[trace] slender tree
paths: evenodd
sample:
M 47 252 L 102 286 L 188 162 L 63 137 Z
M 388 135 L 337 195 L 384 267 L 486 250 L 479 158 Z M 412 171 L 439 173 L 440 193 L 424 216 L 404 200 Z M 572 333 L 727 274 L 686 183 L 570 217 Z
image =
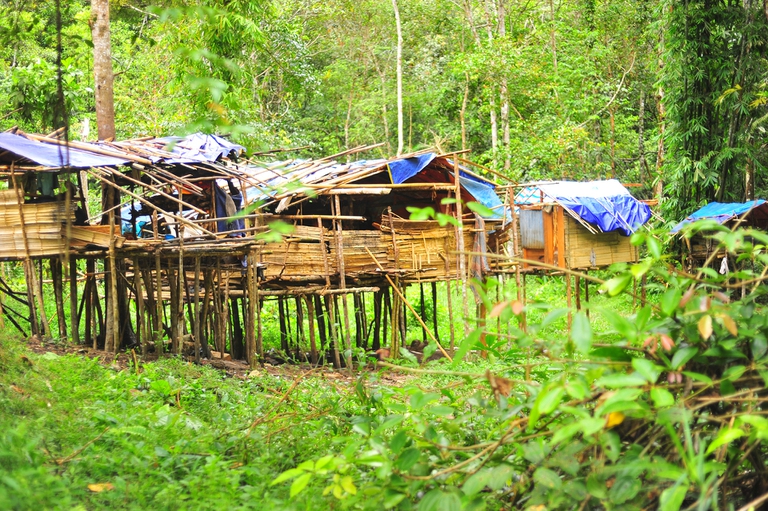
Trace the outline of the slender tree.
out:
M 397 156 L 402 153 L 404 144 L 403 123 L 403 113 L 402 66 L 402 53 L 403 41 L 401 21 L 397 0 L 392 0 L 394 10 L 397 35 L 397 60 L 396 64 L 397 86 L 397 101 L 398 123 L 398 141 Z
M 115 116 L 114 109 L 113 76 L 108 0 L 92 0 L 91 24 L 93 45 L 96 113 L 98 134 L 100 140 L 115 138 Z

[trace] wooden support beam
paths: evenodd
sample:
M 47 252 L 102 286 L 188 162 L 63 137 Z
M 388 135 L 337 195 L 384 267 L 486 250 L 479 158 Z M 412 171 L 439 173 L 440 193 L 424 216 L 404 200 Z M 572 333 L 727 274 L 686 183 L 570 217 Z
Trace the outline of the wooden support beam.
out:
M 77 282 L 78 278 L 77 267 L 77 259 L 73 257 L 70 257 L 69 264 L 69 269 L 70 275 L 69 279 L 70 311 L 70 334 L 71 342 L 75 344 L 80 344 L 79 330 L 80 318 L 78 311 L 78 291 Z

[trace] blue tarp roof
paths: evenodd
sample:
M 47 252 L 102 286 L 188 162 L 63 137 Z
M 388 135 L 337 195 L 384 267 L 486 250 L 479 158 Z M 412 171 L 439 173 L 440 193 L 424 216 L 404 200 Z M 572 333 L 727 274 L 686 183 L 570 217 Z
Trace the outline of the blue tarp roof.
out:
M 759 200 L 750 201 L 743 203 L 725 203 L 713 202 L 708 204 L 691 214 L 672 228 L 671 233 L 678 233 L 684 226 L 698 220 L 706 219 L 715 221 L 721 224 L 735 217 L 740 216 L 749 211 L 766 203 L 766 200 L 758 199 Z
M 515 199 L 515 204 L 529 204 L 541 202 L 543 198 L 559 203 L 583 220 L 600 228 L 603 232 L 618 231 L 628 237 L 651 218 L 650 208 L 645 204 L 632 197 L 622 184 L 614 179 L 599 181 L 583 182 L 563 181 L 539 184 L 525 188 L 519 192 Z
M 14 154 L 28 159 L 40 165 L 51 167 L 62 167 L 67 165 L 67 157 L 69 167 L 80 168 L 86 168 L 102 166 L 110 166 L 127 164 L 131 160 L 97 154 L 82 150 L 71 148 L 67 151 L 65 147 L 40 142 L 10 133 L 0 133 L 0 148 Z
M 436 158 L 436 153 L 429 153 L 424 155 L 393 161 L 388 164 L 393 185 L 394 184 L 401 184 L 417 174 Z

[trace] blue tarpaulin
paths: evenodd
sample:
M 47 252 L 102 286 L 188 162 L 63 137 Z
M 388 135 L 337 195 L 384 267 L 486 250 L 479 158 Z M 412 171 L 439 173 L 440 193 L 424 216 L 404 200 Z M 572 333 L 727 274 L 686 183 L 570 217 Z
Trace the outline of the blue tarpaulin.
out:
M 580 182 L 564 181 L 541 184 L 522 190 L 515 199 L 515 204 L 527 204 L 539 202 L 548 199 L 560 204 L 583 220 L 600 228 L 603 232 L 618 231 L 628 237 L 651 218 L 650 208 L 630 195 L 624 186 L 616 180 L 605 180 L 603 181 Z
M 684 226 L 698 220 L 706 219 L 715 221 L 721 224 L 735 217 L 740 216 L 767 202 L 760 199 L 754 201 L 750 201 L 743 203 L 723 203 L 713 202 L 701 208 L 690 215 L 672 228 L 671 233 L 678 233 Z
M 31 140 L 21 136 L 10 133 L 0 133 L 0 148 L 44 166 L 51 167 L 62 167 L 67 166 L 67 157 L 69 167 L 76 168 L 83 168 L 122 165 L 130 162 L 128 160 L 110 156 L 106 156 L 77 149 L 71 148 L 67 151 L 66 147 Z
M 393 184 L 400 184 L 414 176 L 432 162 L 436 156 L 434 152 L 422 155 L 390 162 L 388 165 Z
M 485 218 L 502 218 L 503 212 L 503 204 L 492 186 L 481 181 L 471 176 L 467 176 L 460 172 L 459 182 L 462 187 L 479 203 L 494 211 L 495 215 Z

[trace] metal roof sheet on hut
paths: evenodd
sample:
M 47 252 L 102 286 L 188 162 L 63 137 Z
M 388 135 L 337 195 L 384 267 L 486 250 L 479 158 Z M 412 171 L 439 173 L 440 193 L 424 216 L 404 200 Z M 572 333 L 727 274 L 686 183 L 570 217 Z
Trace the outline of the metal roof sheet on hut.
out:
M 536 183 L 524 188 L 515 196 L 515 204 L 520 205 L 552 202 L 560 205 L 574 218 L 594 232 L 605 232 L 618 231 L 626 236 L 630 235 L 651 218 L 650 207 L 631 196 L 628 190 L 616 179 L 585 182 L 563 181 Z
M 742 203 L 725 203 L 713 202 L 708 204 L 696 211 L 674 226 L 671 231 L 673 234 L 679 232 L 684 226 L 699 220 L 712 220 L 720 224 L 723 224 L 737 217 L 745 216 L 749 216 L 752 222 L 768 222 L 768 204 L 765 200 L 759 199 L 753 201 L 749 201 Z
M 432 152 L 388 159 L 361 160 L 347 163 L 340 163 L 329 158 L 317 160 L 291 160 L 275 162 L 258 166 L 248 166 L 242 170 L 260 185 L 247 188 L 248 201 L 282 202 L 276 207 L 276 213 L 284 210 L 295 195 L 353 194 L 386 195 L 394 191 L 408 189 L 398 187 L 412 184 L 414 189 L 421 183 L 426 189 L 437 190 L 442 184 L 446 190 L 454 188 L 454 163 L 452 159 Z M 477 201 L 495 212 L 492 218 L 503 218 L 503 204 L 495 191 L 496 184 L 460 165 L 459 177 L 463 201 Z

